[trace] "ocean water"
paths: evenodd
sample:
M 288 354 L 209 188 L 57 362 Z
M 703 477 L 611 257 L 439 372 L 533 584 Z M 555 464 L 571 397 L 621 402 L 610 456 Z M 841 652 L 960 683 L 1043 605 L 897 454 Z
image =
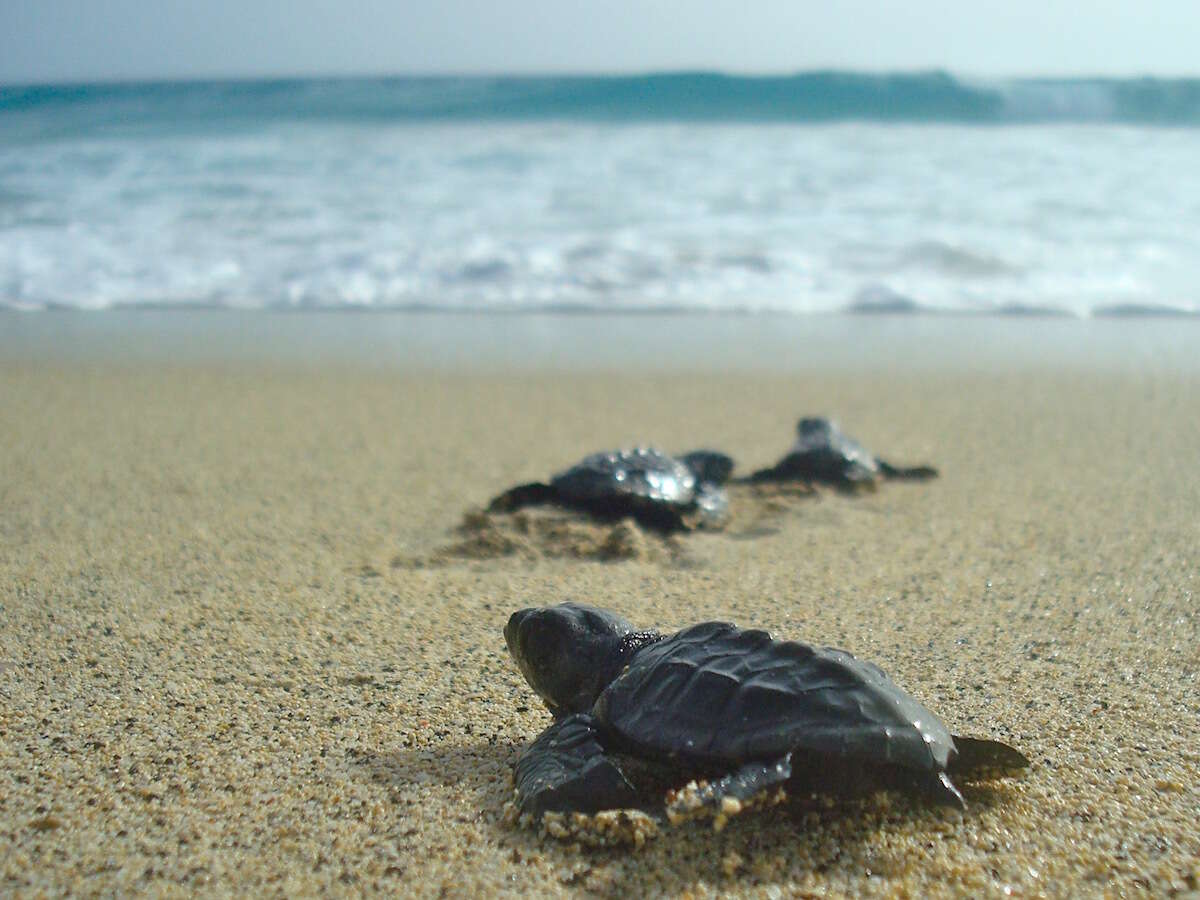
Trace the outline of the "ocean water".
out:
M 758 312 L 919 311 L 1062 314 L 1083 317 L 1200 311 L 1200 81 L 1033 81 L 975 84 L 942 75 L 884 76 L 819 73 L 787 79 L 684 75 L 626 78 L 395 79 L 0 88 L 0 308 L 204 307 L 532 312 Z

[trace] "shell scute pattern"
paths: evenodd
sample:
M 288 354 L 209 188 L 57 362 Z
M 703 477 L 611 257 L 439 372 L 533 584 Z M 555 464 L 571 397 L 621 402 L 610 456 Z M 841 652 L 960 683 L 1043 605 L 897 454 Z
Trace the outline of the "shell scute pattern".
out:
M 691 502 L 695 494 L 696 482 L 695 476 L 683 463 L 653 448 L 639 447 L 628 451 L 596 453 L 588 456 L 575 466 L 555 476 L 551 481 L 552 486 L 568 498 L 582 501 L 610 496 L 614 493 L 626 493 L 655 501 L 684 504 Z
M 954 744 L 939 720 L 901 691 L 876 667 L 842 651 L 812 648 L 795 642 L 773 641 L 767 631 L 739 629 L 726 623 L 706 623 L 680 632 L 675 640 L 648 647 L 601 695 L 595 711 L 626 744 L 645 754 L 672 757 L 680 755 L 716 762 L 772 758 L 796 749 L 894 761 L 925 770 L 944 767 Z
M 839 460 L 860 466 L 871 475 L 879 474 L 879 466 L 876 457 L 865 449 L 859 442 L 841 432 L 837 425 L 829 420 L 816 418 L 801 419 L 798 428 L 798 437 L 790 452 L 801 454 L 818 454 L 822 457 L 827 457 L 830 465 Z
M 646 765 L 666 764 L 676 777 L 701 777 L 668 794 L 666 813 L 671 822 L 712 814 L 717 828 L 727 816 L 776 795 L 771 791 L 789 781 L 814 791 L 885 787 L 919 790 L 936 802 L 963 808 L 965 801 L 949 775 L 1013 770 L 1028 767 L 1029 760 L 1015 748 L 991 739 L 952 736 L 943 723 L 877 668 L 843 651 L 772 639 L 766 630 L 741 630 L 726 622 L 706 622 L 667 636 L 655 631 L 638 631 L 622 616 L 582 604 L 567 603 L 554 607 L 517 610 L 505 627 L 505 640 L 517 664 L 556 718 L 518 759 L 516 786 L 521 810 L 534 814 L 556 810 L 591 811 L 625 808 L 638 791 L 622 772 L 620 761 L 631 757 Z

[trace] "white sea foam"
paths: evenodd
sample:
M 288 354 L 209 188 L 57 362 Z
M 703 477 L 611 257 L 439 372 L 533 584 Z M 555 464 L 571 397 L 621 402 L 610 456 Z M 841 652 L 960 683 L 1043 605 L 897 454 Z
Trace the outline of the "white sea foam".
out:
M 670 124 L 275 121 L 227 129 L 144 129 L 57 140 L 0 133 L 0 305 L 25 308 L 202 305 L 357 308 L 818 311 L 909 308 L 960 311 L 1059 311 L 1077 315 L 1136 309 L 1200 309 L 1200 132 L 1105 125 Z

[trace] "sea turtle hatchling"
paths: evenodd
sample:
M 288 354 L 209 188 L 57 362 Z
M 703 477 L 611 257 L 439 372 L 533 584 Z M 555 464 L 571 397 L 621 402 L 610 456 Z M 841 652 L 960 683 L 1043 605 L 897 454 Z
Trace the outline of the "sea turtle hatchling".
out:
M 926 480 L 937 477 L 938 471 L 931 466 L 897 467 L 872 454 L 856 441 L 843 433 L 835 422 L 826 418 L 807 417 L 799 420 L 797 427 L 797 441 L 786 455 L 772 467 L 755 471 L 743 480 L 752 483 L 790 481 L 819 482 L 849 488 L 873 485 L 880 479 Z
M 536 482 L 517 486 L 494 498 L 488 506 L 488 512 L 512 512 L 529 506 L 552 504 L 582 511 L 602 519 L 614 519 L 631 516 L 645 526 L 664 531 L 722 527 L 728 516 L 728 500 L 721 486 L 728 479 L 733 467 L 733 460 L 717 451 L 702 450 L 675 457 L 650 447 L 638 448 L 593 454 L 544 483 Z
M 765 630 L 744 630 L 725 622 L 703 622 L 670 635 L 636 630 L 629 621 L 609 611 L 569 602 L 555 607 L 522 609 L 512 615 L 503 631 L 508 648 L 523 675 L 556 719 L 517 759 L 514 778 L 520 812 L 531 814 L 646 808 L 646 800 L 623 771 L 618 755 L 667 766 L 680 783 L 699 776 L 712 780 L 675 793 L 665 809 L 671 821 L 709 813 L 718 820 L 763 801 L 791 778 L 815 791 L 836 793 L 858 785 L 914 789 L 945 805 L 966 805 L 950 775 L 989 773 L 1024 768 L 1029 762 L 1018 750 L 993 740 L 953 736 L 937 717 L 891 681 L 879 668 L 844 651 L 773 639 Z

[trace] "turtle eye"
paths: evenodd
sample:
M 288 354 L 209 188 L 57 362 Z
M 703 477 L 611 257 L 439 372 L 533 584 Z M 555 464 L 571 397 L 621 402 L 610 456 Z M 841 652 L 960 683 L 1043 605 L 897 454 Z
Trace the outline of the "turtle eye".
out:
M 526 651 L 526 658 L 527 662 L 534 671 L 543 672 L 550 666 L 552 654 L 542 645 L 535 644 Z
M 522 642 L 522 649 L 524 658 L 527 664 L 533 671 L 544 674 L 555 665 L 559 641 L 554 633 L 555 629 L 547 627 L 547 623 L 540 620 L 532 620 Z

